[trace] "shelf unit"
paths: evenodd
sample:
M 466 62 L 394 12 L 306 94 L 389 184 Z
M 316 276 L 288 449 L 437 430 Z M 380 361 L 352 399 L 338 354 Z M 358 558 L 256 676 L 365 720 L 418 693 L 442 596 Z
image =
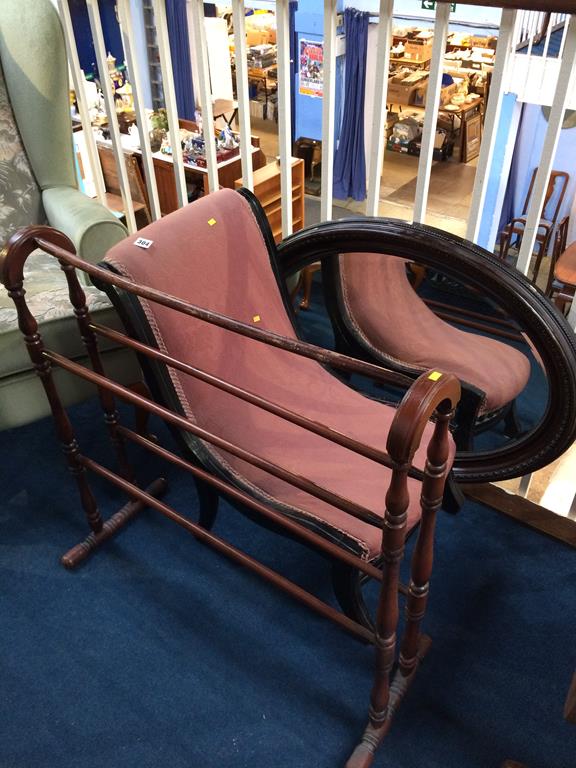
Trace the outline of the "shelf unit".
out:
M 152 4 L 150 0 L 143 0 L 143 9 L 146 40 L 147 57 L 149 70 L 152 99 L 152 106 L 155 111 L 164 107 L 164 95 L 161 71 L 157 41 L 157 34 Z
M 280 165 L 276 163 L 270 163 L 254 172 L 254 193 L 262 206 L 267 217 L 276 243 L 280 242 L 282 238 L 282 215 Z M 304 227 L 304 161 L 300 158 L 291 158 L 292 172 L 292 200 L 293 232 L 298 231 Z M 242 179 L 237 179 L 234 184 L 236 190 L 243 185 Z

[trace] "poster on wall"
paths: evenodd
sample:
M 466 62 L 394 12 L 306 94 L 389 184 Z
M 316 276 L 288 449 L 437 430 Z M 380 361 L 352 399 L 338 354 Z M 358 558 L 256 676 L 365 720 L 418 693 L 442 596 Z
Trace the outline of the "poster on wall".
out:
M 323 93 L 323 42 L 311 41 L 300 39 L 300 45 L 299 68 L 299 94 L 314 97 L 322 97 Z

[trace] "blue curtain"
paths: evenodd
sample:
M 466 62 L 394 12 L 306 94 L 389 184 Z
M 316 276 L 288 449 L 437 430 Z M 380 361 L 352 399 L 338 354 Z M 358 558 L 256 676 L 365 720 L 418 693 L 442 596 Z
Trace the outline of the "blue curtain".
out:
M 366 170 L 364 140 L 364 109 L 367 45 L 369 13 L 346 8 L 344 18 L 346 41 L 345 87 L 342 127 L 334 161 L 334 172 L 333 193 L 336 198 L 362 200 L 366 199 Z
M 186 9 L 186 0 L 166 0 L 167 23 L 172 61 L 172 66 L 178 111 L 179 116 L 184 119 L 194 120 L 195 114 L 195 102 L 191 70 L 188 28 Z

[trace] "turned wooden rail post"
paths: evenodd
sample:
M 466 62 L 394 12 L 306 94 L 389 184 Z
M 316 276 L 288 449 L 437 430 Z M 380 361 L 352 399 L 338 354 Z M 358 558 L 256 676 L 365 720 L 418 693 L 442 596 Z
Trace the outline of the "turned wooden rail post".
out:
M 59 259 L 60 266 L 66 277 L 70 300 L 73 307 L 81 337 L 90 359 L 94 371 L 105 377 L 105 373 L 99 350 L 97 337 L 91 327 L 91 317 L 86 302 L 86 296 L 79 282 L 75 267 Z M 98 386 L 99 398 L 104 415 L 104 419 L 116 456 L 121 475 L 131 482 L 135 476 L 128 459 L 124 441 L 118 430 L 119 418 L 113 394 L 106 388 Z M 72 253 L 76 253 L 73 245 L 70 241 L 69 249 Z
M 391 482 L 386 495 L 386 509 L 383 527 L 382 547 L 383 561 L 383 577 L 376 619 L 376 651 L 375 676 L 370 700 L 369 721 L 374 728 L 381 726 L 387 717 L 390 688 L 390 674 L 395 660 L 396 638 L 396 631 L 399 615 L 398 591 L 400 580 L 400 564 L 403 558 L 409 497 L 407 479 L 410 462 L 394 466 Z
M 34 368 L 45 390 L 53 414 L 57 433 L 70 471 L 76 480 L 82 505 L 91 529 L 96 533 L 102 531 L 103 521 L 87 481 L 85 468 L 82 463 L 78 444 L 70 421 L 58 393 L 52 374 L 52 364 L 44 355 L 45 347 L 35 319 L 28 308 L 25 297 L 23 269 L 26 259 L 36 247 L 35 233 L 40 232 L 46 236 L 46 227 L 29 227 L 25 233 L 17 232 L 10 240 L 6 249 L 0 256 L 0 270 L 3 283 L 16 306 L 19 327 L 23 335 L 28 352 Z M 54 242 L 64 248 L 69 248 L 70 240 L 55 230 L 53 232 Z
M 394 713 L 412 681 L 419 662 L 429 647 L 430 639 L 419 634 L 427 597 L 427 587 L 432 565 L 432 551 L 435 514 L 441 503 L 447 473 L 449 452 L 448 427 L 451 415 L 460 398 L 460 384 L 454 375 L 431 371 L 421 376 L 406 394 L 397 410 L 387 439 L 387 450 L 394 464 L 392 477 L 387 496 L 382 540 L 383 574 L 375 627 L 376 662 L 367 724 L 361 739 L 346 764 L 346 768 L 368 768 L 372 765 L 375 753 L 390 727 Z M 436 410 L 437 421 L 429 444 L 421 501 L 423 513 L 421 530 L 414 557 L 408 603 L 408 624 L 400 655 L 399 668 L 391 681 L 391 672 L 395 661 L 396 635 L 399 615 L 398 596 L 400 562 L 404 552 L 409 497 L 407 479 L 415 453 L 419 446 L 428 421 Z
M 428 445 L 424 479 L 422 484 L 421 499 L 422 516 L 416 544 L 413 552 L 409 590 L 405 611 L 406 623 L 400 654 L 399 669 L 404 676 L 411 675 L 418 663 L 418 654 L 420 643 L 420 626 L 426 610 L 429 592 L 429 581 L 431 576 L 433 563 L 434 532 L 437 512 L 441 507 L 449 453 L 448 426 L 454 412 L 448 410 L 441 412 L 439 408 L 433 436 Z

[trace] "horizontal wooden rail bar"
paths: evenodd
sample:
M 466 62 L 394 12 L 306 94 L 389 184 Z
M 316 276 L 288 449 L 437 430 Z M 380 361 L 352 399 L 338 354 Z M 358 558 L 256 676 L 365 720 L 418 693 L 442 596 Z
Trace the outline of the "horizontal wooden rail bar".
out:
M 261 342 L 348 372 L 361 374 L 378 381 L 409 388 L 414 381 L 406 376 L 373 364 L 353 359 L 349 357 L 297 339 L 293 339 L 243 323 L 218 313 L 198 307 L 178 298 L 149 287 L 138 284 L 129 279 L 92 264 L 42 238 L 35 238 L 37 246 L 65 263 L 69 264 L 102 282 L 122 288 L 140 297 L 163 305 L 187 315 Z
M 89 326 L 98 334 L 118 343 L 129 347 L 142 354 L 160 361 L 169 366 L 265 410 L 365 457 L 392 469 L 394 465 L 392 460 L 386 452 L 366 445 L 350 437 L 323 424 L 311 420 L 251 392 L 229 383 L 215 376 L 183 362 L 145 344 L 104 326 L 93 323 Z M 419 473 L 418 479 L 422 479 L 423 473 Z
M 76 567 L 85 560 L 99 547 L 118 533 L 140 513 L 147 507 L 140 499 L 131 499 L 128 503 L 104 521 L 102 528 L 99 532 L 91 531 L 86 538 L 66 552 L 61 558 L 61 563 L 67 568 L 71 569 Z M 148 494 L 158 497 L 164 494 L 167 488 L 167 484 L 165 478 L 157 478 L 145 489 Z
M 107 378 L 50 350 L 43 350 L 43 356 L 62 368 L 96 385 L 112 392 L 122 399 L 157 415 L 180 428 L 270 474 L 293 485 L 303 491 L 338 508 L 365 523 L 381 528 L 383 524 L 383 519 L 364 507 L 340 496 L 307 480 L 225 440 L 192 423 L 187 419 Z
M 375 637 L 373 632 L 338 611 L 290 580 L 251 557 L 219 537 L 186 518 L 167 505 L 93 460 L 81 455 L 79 459 L 83 466 L 125 491 L 130 497 L 138 499 L 159 512 L 193 534 L 196 538 L 272 583 L 355 636 L 370 643 L 375 644 Z
M 143 436 L 126 427 L 119 425 L 116 431 L 127 439 L 141 446 L 217 488 L 220 492 L 249 507 L 330 555 L 361 571 L 371 578 L 382 581 L 382 573 L 379 569 L 301 525 L 227 482 L 212 474 Z

